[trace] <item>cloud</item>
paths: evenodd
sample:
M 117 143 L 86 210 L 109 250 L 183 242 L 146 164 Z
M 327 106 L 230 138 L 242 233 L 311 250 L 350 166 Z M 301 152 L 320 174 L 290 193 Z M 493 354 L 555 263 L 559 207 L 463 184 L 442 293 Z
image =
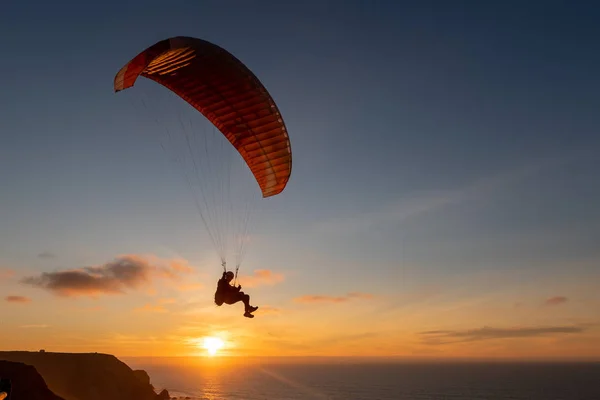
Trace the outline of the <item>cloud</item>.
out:
M 58 257 L 53 253 L 46 251 L 45 251 L 38 254 L 38 258 L 45 259 L 54 259 Z
M 43 324 L 30 324 L 28 325 L 21 325 L 20 328 L 27 329 L 38 329 L 49 328 L 50 326 L 51 325 Z
M 27 297 L 23 296 L 9 295 L 11 296 L 6 296 L 5 299 L 7 302 L 16 303 L 27 303 L 31 302 L 31 299 Z
M 576 158 L 575 155 L 544 159 L 528 164 L 498 172 L 492 175 L 478 179 L 465 186 L 450 190 L 444 190 L 423 194 L 394 203 L 380 210 L 350 216 L 319 221 L 316 225 L 317 232 L 324 234 L 354 233 L 368 231 L 374 227 L 385 224 L 402 222 L 432 212 L 473 199 L 489 197 L 498 191 L 526 180 L 547 169 L 560 165 Z
M 467 342 L 501 339 L 526 338 L 538 337 L 561 334 L 577 334 L 582 333 L 587 329 L 581 326 L 549 326 L 547 327 L 528 327 L 506 328 L 498 328 L 486 327 L 475 329 L 461 331 L 449 330 L 436 330 L 421 332 L 420 333 L 426 343 L 435 345 L 440 344 Z
M 193 268 L 189 264 L 187 260 L 178 259 L 174 259 L 169 261 L 169 268 L 162 271 L 168 276 L 171 277 L 177 274 L 182 274 L 180 273 L 188 274 L 193 272 Z
M 254 274 L 250 276 L 245 276 L 239 281 L 246 287 L 254 287 L 262 285 L 274 285 L 283 281 L 284 279 L 283 274 L 275 273 L 270 270 L 264 269 L 254 270 Z
M 568 300 L 568 298 L 563 296 L 554 296 L 545 300 L 544 304 L 550 306 L 554 306 L 562 304 L 567 302 Z
M 315 295 L 307 295 L 299 297 L 294 299 L 295 302 L 308 304 L 313 303 L 344 303 L 350 301 L 354 299 L 361 299 L 368 300 L 374 298 L 372 294 L 356 292 L 346 294 L 345 296 L 337 296 Z
M 47 290 L 57 295 L 67 297 L 123 294 L 127 288 L 135 290 L 149 286 L 155 278 L 178 281 L 182 275 L 191 272 L 191 268 L 184 262 L 180 260 L 174 260 L 162 261 L 155 257 L 145 257 L 134 255 L 123 255 L 112 261 L 99 266 L 85 267 L 76 269 L 53 272 L 45 272 L 38 276 L 25 277 L 21 282 L 29 285 Z

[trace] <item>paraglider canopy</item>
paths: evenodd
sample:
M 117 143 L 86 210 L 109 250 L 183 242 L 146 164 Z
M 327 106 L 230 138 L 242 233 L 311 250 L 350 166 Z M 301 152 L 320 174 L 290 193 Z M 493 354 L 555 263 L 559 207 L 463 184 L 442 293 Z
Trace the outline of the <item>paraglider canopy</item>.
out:
M 163 150 L 171 149 L 193 194 L 196 206 L 218 253 L 226 273 L 229 244 L 233 243 L 236 260 L 235 279 L 243 258 L 248 240 L 248 225 L 252 211 L 251 198 L 259 193 L 250 176 L 238 185 L 232 184 L 233 172 L 232 164 L 238 159 L 245 174 L 252 175 L 258 184 L 263 198 L 279 195 L 285 188 L 291 175 L 292 155 L 288 133 L 277 105 L 261 82 L 243 63 L 223 48 L 202 39 L 181 36 L 162 40 L 141 52 L 122 67 L 114 78 L 114 91 L 119 92 L 132 87 L 140 75 L 166 88 L 166 93 L 175 95 L 191 106 L 190 112 L 195 116 L 206 119 L 212 130 L 215 146 L 209 145 L 211 135 L 201 133 L 191 121 L 189 125 L 181 119 L 176 129 L 164 128 L 168 140 Z M 241 189 L 249 182 L 252 190 L 246 193 Z M 161 119 L 152 111 L 151 120 Z M 228 157 L 227 150 L 237 157 Z M 167 111 L 159 107 L 156 111 Z M 156 100 L 154 95 L 148 100 Z
M 114 80 L 114 88 L 116 92 L 132 87 L 139 76 L 148 78 L 171 90 L 204 115 L 221 132 L 240 154 L 250 169 L 260 187 L 263 197 L 269 197 L 281 193 L 287 185 L 291 172 L 291 148 L 286 128 L 281 115 L 274 101 L 257 77 L 240 61 L 224 49 L 205 40 L 188 37 L 175 37 L 158 42 L 140 53 L 123 67 L 117 74 Z

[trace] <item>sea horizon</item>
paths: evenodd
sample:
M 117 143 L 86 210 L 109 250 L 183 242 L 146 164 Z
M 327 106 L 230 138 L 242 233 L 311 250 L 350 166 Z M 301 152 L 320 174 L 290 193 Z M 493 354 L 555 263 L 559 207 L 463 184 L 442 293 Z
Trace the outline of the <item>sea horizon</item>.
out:
M 403 362 L 330 362 L 272 362 L 254 363 L 245 358 L 236 363 L 190 362 L 183 357 L 171 357 L 167 363 L 158 358 L 146 359 L 138 356 L 137 361 L 129 360 L 131 366 L 146 370 L 157 390 L 167 389 L 172 397 L 196 400 L 226 400 L 235 399 L 256 400 L 265 398 L 287 400 L 305 399 L 402 400 L 434 400 L 451 398 L 457 400 L 597 400 L 600 396 L 600 388 L 596 383 L 600 374 L 600 363 L 588 361 L 536 362 L 526 360 L 507 362 Z
M 561 364 L 593 364 L 600 363 L 600 357 L 565 357 L 561 358 L 553 357 L 532 357 L 528 358 L 506 357 L 446 357 L 442 358 L 426 357 L 384 356 L 241 356 L 221 355 L 214 357 L 205 355 L 149 356 L 116 356 L 124 362 L 131 361 L 136 363 L 140 361 L 165 361 L 170 360 L 174 361 L 189 360 L 214 364 L 222 364 L 243 362 L 270 363 L 279 364 L 296 363 L 311 364 L 315 363 L 332 364 L 344 363 L 357 364 L 460 364 L 466 363 L 473 364 Z

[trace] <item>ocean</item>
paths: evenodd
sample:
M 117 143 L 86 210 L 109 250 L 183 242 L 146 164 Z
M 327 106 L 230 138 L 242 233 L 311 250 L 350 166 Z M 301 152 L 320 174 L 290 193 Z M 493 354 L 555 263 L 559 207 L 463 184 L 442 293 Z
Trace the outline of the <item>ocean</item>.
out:
M 472 400 L 600 400 L 600 363 L 570 363 L 554 364 L 532 363 L 510 364 L 506 363 L 418 364 L 368 363 L 348 364 L 254 365 L 218 366 L 164 365 L 127 362 L 133 369 L 146 369 L 157 389 L 167 388 L 172 397 L 208 400 L 298 400 L 302 399 L 333 400 L 430 400 L 439 399 Z

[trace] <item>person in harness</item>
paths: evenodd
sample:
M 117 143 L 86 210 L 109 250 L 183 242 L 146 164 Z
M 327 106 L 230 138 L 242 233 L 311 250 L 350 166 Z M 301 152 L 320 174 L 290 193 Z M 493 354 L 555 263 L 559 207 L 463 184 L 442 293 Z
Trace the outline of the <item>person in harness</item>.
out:
M 240 301 L 244 303 L 245 309 L 244 316 L 248 318 L 254 318 L 253 312 L 257 310 L 259 307 L 250 306 L 250 296 L 241 291 L 241 285 L 233 286 L 229 283 L 234 279 L 234 273 L 230 271 L 225 271 L 217 284 L 217 288 L 215 294 L 215 303 L 218 307 L 225 303 L 225 304 L 232 305 Z

